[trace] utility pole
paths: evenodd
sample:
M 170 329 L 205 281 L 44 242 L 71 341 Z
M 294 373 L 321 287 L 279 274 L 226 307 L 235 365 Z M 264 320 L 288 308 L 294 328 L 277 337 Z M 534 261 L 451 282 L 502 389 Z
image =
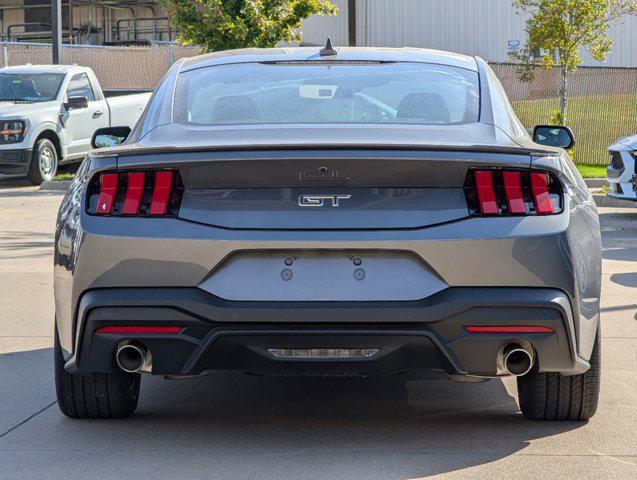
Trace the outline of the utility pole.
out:
M 72 44 L 74 43 L 74 33 L 73 6 L 73 0 L 68 0 L 68 16 L 69 38 L 69 43 Z
M 52 39 L 52 64 L 60 64 L 60 58 L 62 38 L 62 13 L 61 4 L 62 0 L 52 0 L 51 5 L 51 17 Z
M 349 46 L 356 46 L 357 43 L 356 38 L 356 0 L 348 0 L 348 42 Z

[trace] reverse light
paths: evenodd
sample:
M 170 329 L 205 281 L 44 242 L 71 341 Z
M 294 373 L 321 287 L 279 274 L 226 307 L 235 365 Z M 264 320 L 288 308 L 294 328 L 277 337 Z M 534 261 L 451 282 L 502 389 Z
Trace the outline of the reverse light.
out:
M 465 190 L 468 206 L 472 215 L 495 216 L 522 215 L 552 215 L 561 213 L 563 206 L 563 194 L 561 184 L 554 175 L 548 172 L 531 170 L 496 168 L 482 169 L 470 169 L 465 184 Z
M 171 170 L 149 171 L 107 172 L 96 175 L 89 185 L 87 199 L 87 213 L 98 215 L 159 217 L 164 216 L 177 216 L 183 191 L 181 180 L 178 172 Z
M 370 358 L 376 355 L 380 349 L 360 348 L 354 348 L 350 349 L 340 348 L 326 348 L 280 349 L 274 348 L 267 351 L 274 357 L 279 359 L 306 360 L 316 359 L 317 360 L 342 359 L 361 359 Z

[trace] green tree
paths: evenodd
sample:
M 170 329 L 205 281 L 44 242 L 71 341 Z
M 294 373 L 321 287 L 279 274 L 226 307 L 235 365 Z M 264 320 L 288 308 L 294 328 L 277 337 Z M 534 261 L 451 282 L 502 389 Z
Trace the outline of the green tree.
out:
M 332 15 L 338 13 L 338 8 L 326 0 L 160 0 L 171 14 L 172 22 L 181 32 L 178 40 L 186 44 L 200 45 L 204 51 L 213 51 L 249 47 L 273 47 L 282 41 L 299 41 L 301 37 L 300 29 L 302 20 L 313 14 Z
M 581 62 L 580 51 L 587 48 L 594 59 L 603 61 L 612 48 L 613 41 L 607 35 L 609 26 L 626 15 L 637 14 L 637 1 L 627 0 L 514 0 L 518 13 L 529 14 L 526 29 L 528 39 L 524 49 L 517 56 L 522 62 L 522 67 L 519 71 L 520 78 L 524 81 L 532 81 L 535 69 L 535 53 L 542 50 L 550 54 L 541 57 L 541 65 L 548 70 L 555 67 L 560 68 L 560 109 L 553 118 L 556 123 L 564 124 L 566 120 L 568 74 L 575 71 Z

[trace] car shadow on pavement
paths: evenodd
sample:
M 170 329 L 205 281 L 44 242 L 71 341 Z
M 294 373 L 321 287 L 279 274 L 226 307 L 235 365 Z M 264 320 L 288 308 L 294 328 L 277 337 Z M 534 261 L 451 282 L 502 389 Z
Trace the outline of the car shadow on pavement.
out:
M 51 255 L 54 243 L 50 233 L 14 231 L 4 230 L 0 232 L 0 258 L 47 257 Z
M 18 178 L 0 178 L 0 190 L 12 188 L 20 188 L 33 186 L 26 177 L 20 177 Z
M 82 454 L 86 454 L 83 461 L 96 461 L 94 473 L 99 477 L 99 468 L 106 468 L 98 459 L 118 454 L 109 468 L 109 476 L 161 459 L 152 469 L 158 476 L 181 473 L 181 478 L 199 477 L 201 472 L 214 471 L 219 478 L 413 478 L 458 470 L 498 460 L 524 450 L 532 440 L 555 435 L 581 427 L 584 423 L 528 421 L 519 413 L 516 401 L 499 380 L 476 384 L 458 384 L 445 379 L 421 380 L 407 376 L 372 378 L 275 378 L 223 372 L 206 377 L 171 381 L 156 377 L 143 377 L 139 410 L 129 419 L 106 421 L 93 420 L 83 421 L 67 419 L 51 403 L 54 399 L 50 375 L 39 375 L 36 387 L 29 373 L 35 368 L 50 373 L 51 349 L 0 355 L 0 370 L 13 365 L 13 388 L 2 396 L 4 402 L 24 402 L 25 392 L 40 391 L 41 400 L 11 420 L 17 425 L 35 412 L 40 413 L 0 438 L 0 451 L 8 449 L 29 456 L 31 468 L 59 473 L 72 472 Z M 2 411 L 12 411 L 12 405 L 2 405 Z M 54 447 L 55 455 L 46 454 Z

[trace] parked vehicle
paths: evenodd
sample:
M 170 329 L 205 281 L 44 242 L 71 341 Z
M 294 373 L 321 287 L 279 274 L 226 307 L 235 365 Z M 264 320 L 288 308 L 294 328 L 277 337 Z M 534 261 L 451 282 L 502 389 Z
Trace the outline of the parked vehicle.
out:
M 599 392 L 601 247 L 597 210 L 588 189 L 564 149 L 573 146 L 572 132 L 564 127 L 536 127 L 533 141 L 517 119 L 494 73 L 482 59 L 422 49 L 333 49 L 324 48 L 246 50 L 216 53 L 179 61 L 167 74 L 135 130 L 106 128 L 95 133 L 94 146 L 119 145 L 91 152 L 83 163 L 60 208 L 55 244 L 55 367 L 58 404 L 64 414 L 78 418 L 124 417 L 136 409 L 141 375 L 193 376 L 224 368 L 267 375 L 379 375 L 428 370 L 465 382 L 516 375 L 522 412 L 531 419 L 584 420 L 595 414 Z
M 0 68 L 0 177 L 26 175 L 34 185 L 54 177 L 60 164 L 81 160 L 90 149 L 90 141 L 94 131 L 100 128 L 115 125 L 133 126 L 139 118 L 150 97 L 150 92 L 114 91 L 103 91 L 93 71 L 87 67 L 60 65 L 27 65 L 25 66 Z
M 637 134 L 620 139 L 617 143 L 609 147 L 610 163 L 607 169 L 607 180 L 610 188 L 607 194 L 610 197 L 626 200 L 637 201 L 637 171 L 635 167 L 635 160 L 637 156 Z

